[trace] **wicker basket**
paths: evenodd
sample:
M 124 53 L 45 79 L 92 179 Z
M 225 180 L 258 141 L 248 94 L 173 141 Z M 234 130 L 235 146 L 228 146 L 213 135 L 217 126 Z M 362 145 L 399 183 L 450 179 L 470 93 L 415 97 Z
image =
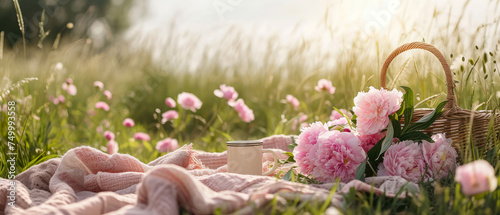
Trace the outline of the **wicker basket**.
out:
M 386 75 L 389 65 L 394 58 L 401 53 L 413 49 L 421 49 L 429 51 L 437 57 L 443 66 L 446 77 L 447 87 L 447 98 L 448 102 L 445 107 L 443 115 L 428 128 L 424 132 L 430 135 L 438 133 L 445 133 L 448 138 L 452 138 L 453 142 L 453 146 L 461 155 L 465 150 L 470 138 L 476 147 L 482 150 L 489 150 L 493 147 L 493 143 L 499 138 L 500 132 L 500 115 L 491 111 L 474 111 L 463 109 L 457 106 L 454 91 L 454 85 L 451 70 L 442 53 L 435 47 L 426 43 L 418 42 L 414 42 L 405 44 L 399 47 L 390 54 L 383 65 L 380 75 L 380 81 L 381 87 L 386 88 Z M 428 114 L 434 109 L 416 109 L 413 116 L 412 121 L 415 121 Z M 495 116 L 494 133 L 489 140 L 486 139 L 489 124 L 492 116 Z M 472 128 L 470 125 L 472 121 Z

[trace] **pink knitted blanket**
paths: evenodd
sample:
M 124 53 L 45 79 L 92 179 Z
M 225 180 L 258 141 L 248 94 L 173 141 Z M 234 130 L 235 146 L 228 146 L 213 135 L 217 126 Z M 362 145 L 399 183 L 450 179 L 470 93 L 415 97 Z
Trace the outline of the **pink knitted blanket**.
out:
M 68 151 L 62 158 L 48 160 L 27 170 L 16 177 L 17 186 L 15 206 L 7 205 L 10 180 L 0 179 L 0 214 L 160 214 L 178 214 L 181 207 L 194 214 L 210 214 L 217 210 L 226 213 L 238 212 L 242 214 L 251 214 L 255 207 L 262 207 L 274 198 L 294 200 L 298 195 L 300 199 L 316 199 L 324 202 L 329 195 L 332 184 L 314 185 L 299 184 L 266 176 L 253 176 L 227 173 L 225 153 L 211 153 L 194 151 L 189 144 L 146 165 L 128 154 L 119 154 L 109 155 L 91 147 L 78 147 Z M 394 196 L 403 185 L 417 186 L 399 177 L 381 177 L 379 178 L 367 178 L 367 183 L 355 180 L 341 185 L 331 201 L 332 206 L 340 207 L 342 199 L 341 192 L 347 192 L 351 188 L 366 192 L 372 190 L 379 195 Z M 278 151 L 289 151 L 288 146 L 291 142 L 290 136 L 279 135 L 263 139 L 265 148 L 272 148 Z

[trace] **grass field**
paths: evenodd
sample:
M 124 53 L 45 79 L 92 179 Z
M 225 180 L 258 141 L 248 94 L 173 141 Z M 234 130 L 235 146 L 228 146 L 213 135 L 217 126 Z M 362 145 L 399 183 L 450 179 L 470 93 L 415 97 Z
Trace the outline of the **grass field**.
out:
M 167 137 L 178 139 L 180 145 L 193 143 L 195 149 L 210 151 L 224 151 L 226 140 L 261 138 L 275 134 L 299 134 L 299 129 L 292 127 L 302 112 L 309 117 L 306 122 L 327 121 L 334 107 L 349 109 L 353 107 L 353 99 L 359 91 L 366 91 L 369 86 L 379 87 L 379 73 L 385 58 L 396 46 L 408 42 L 423 40 L 441 49 L 452 67 L 459 106 L 466 109 L 495 110 L 500 109 L 500 76 L 497 65 L 499 36 L 485 38 L 486 32 L 496 31 L 498 22 L 481 28 L 471 35 L 464 35 L 457 29 L 427 39 L 415 35 L 401 36 L 398 42 L 384 40 L 383 36 L 342 45 L 343 49 L 335 54 L 313 54 L 321 43 L 311 38 L 279 48 L 272 46 L 281 37 L 272 34 L 259 43 L 244 34 L 237 28 L 232 28 L 224 39 L 206 48 L 194 68 L 188 63 L 189 57 L 198 50 L 197 37 L 172 29 L 168 41 L 158 55 L 146 48 L 141 49 L 131 42 L 119 39 L 102 50 L 94 48 L 90 39 L 71 41 L 63 39 L 57 46 L 46 42 L 43 48 L 28 46 L 24 51 L 21 43 L 11 49 L 0 45 L 1 108 L 11 101 L 16 101 L 15 136 L 20 143 L 17 149 L 19 171 L 48 159 L 61 155 L 73 147 L 86 145 L 105 150 L 107 141 L 101 132 L 109 130 L 115 133 L 120 153 L 128 153 L 146 163 L 162 155 L 155 148 L 156 142 Z M 352 192 L 345 195 L 345 214 L 388 214 L 409 212 L 419 214 L 500 214 L 500 191 L 469 198 L 461 194 L 458 186 L 451 178 L 435 184 L 421 184 L 422 194 L 418 198 L 390 199 Z M 400 57 L 393 62 L 388 75 L 388 88 L 404 85 L 411 87 L 417 95 L 418 108 L 433 107 L 446 98 L 446 85 L 442 68 L 433 56 L 422 51 L 413 51 Z M 235 110 L 212 92 L 222 84 L 232 85 L 255 114 L 255 120 L 248 123 L 242 121 Z M 177 107 L 169 108 L 164 104 L 167 97 L 177 98 L 180 92 L 193 92 L 203 103 L 201 109 L 194 112 Z M 275 212 L 293 214 L 303 212 L 320 213 L 316 202 L 279 204 L 273 201 L 263 213 Z M 7 112 L 3 109 L 0 116 L 2 140 L 1 167 L 2 177 L 6 176 L 5 153 L 9 150 L 5 142 L 8 135 Z M 334 95 L 317 92 L 313 88 L 321 78 L 331 80 L 336 88 Z M 171 109 L 179 111 L 178 119 L 161 124 L 161 113 Z M 73 97 L 60 87 L 70 77 L 78 90 Z M 133 139 L 134 133 L 141 131 L 150 134 L 152 141 L 138 142 Z M 113 93 L 109 100 L 93 85 L 93 81 L 102 81 L 105 89 Z M 284 99 L 287 94 L 295 95 L 301 103 L 297 111 Z M 97 101 L 106 101 L 110 107 L 109 111 L 94 108 Z M 50 101 L 50 96 L 65 96 L 65 102 L 56 105 Z M 259 56 L 250 47 L 264 44 L 268 47 Z M 132 118 L 137 125 L 129 128 L 122 125 L 124 118 Z M 494 149 L 495 156 L 490 162 L 497 164 L 499 147 Z M 184 40 L 194 42 L 182 46 Z M 497 173 L 500 166 L 494 165 Z

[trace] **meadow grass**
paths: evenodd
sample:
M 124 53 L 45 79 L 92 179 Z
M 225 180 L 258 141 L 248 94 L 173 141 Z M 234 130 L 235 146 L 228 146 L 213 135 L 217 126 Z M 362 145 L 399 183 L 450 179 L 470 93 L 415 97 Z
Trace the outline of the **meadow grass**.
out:
M 9 101 L 16 101 L 16 132 L 18 160 L 17 168 L 21 171 L 48 159 L 62 155 L 71 148 L 86 145 L 105 151 L 106 141 L 101 132 L 109 129 L 115 133 L 120 153 L 128 153 L 146 163 L 162 155 L 155 148 L 156 142 L 167 137 L 178 139 L 181 145 L 193 143 L 194 148 L 207 151 L 225 151 L 225 141 L 236 139 L 257 139 L 276 134 L 299 134 L 299 128 L 291 128 L 300 113 L 308 115 L 307 122 L 327 121 L 334 107 L 349 109 L 353 107 L 353 99 L 359 91 L 367 90 L 369 86 L 379 87 L 379 72 L 385 58 L 395 47 L 381 38 L 352 43 L 348 49 L 344 49 L 336 54 L 309 55 L 319 43 L 313 39 L 306 39 L 279 49 L 272 46 L 280 37 L 272 34 L 264 41 L 256 42 L 236 28 L 231 28 L 224 39 L 204 49 L 196 67 L 191 67 L 187 59 L 199 49 L 197 37 L 173 29 L 159 54 L 121 39 L 103 49 L 95 49 L 89 39 L 70 41 L 63 39 L 55 46 L 32 47 L 7 49 L 0 45 L 1 107 Z M 421 184 L 421 196 L 398 199 L 389 199 L 371 194 L 351 192 L 344 195 L 343 212 L 347 214 L 387 214 L 400 213 L 431 214 L 497 214 L 500 210 L 500 190 L 479 196 L 467 197 L 460 193 L 451 176 L 445 180 L 431 184 Z M 493 47 L 486 47 L 485 43 L 471 44 L 460 43 L 462 35 L 456 28 L 451 34 L 435 36 L 427 40 L 442 50 L 452 67 L 459 106 L 466 109 L 496 110 L 500 108 L 500 76 L 497 64 L 498 43 Z M 393 62 L 388 75 L 388 88 L 404 85 L 410 87 L 416 92 L 418 108 L 433 107 L 446 98 L 446 87 L 442 66 L 429 53 L 413 51 L 400 57 Z M 176 98 L 180 92 L 194 93 L 204 104 L 196 113 L 176 107 L 181 117 L 164 125 L 160 123 L 162 113 L 170 109 L 165 105 L 165 97 Z M 223 84 L 232 85 L 255 114 L 255 120 L 249 123 L 243 122 L 225 100 L 214 96 L 213 91 Z M 305 212 L 316 214 L 325 212 L 318 209 L 324 203 L 312 201 L 276 201 L 258 212 L 294 214 Z M 0 115 L 2 141 L 0 163 L 1 176 L 6 177 L 6 159 L 7 115 L 3 110 Z M 323 78 L 331 80 L 337 91 L 332 95 L 314 91 L 317 81 Z M 497 141 L 487 158 L 492 164 L 497 164 L 500 140 L 493 134 L 488 134 Z M 66 78 L 71 78 L 78 90 L 75 96 L 68 95 L 61 87 Z M 113 98 L 108 101 L 99 89 L 93 87 L 93 81 L 103 81 L 104 88 L 113 92 Z M 152 136 L 151 142 L 138 142 L 133 139 L 133 134 L 139 130 Z M 290 93 L 299 99 L 300 106 L 297 111 L 284 99 Z M 255 43 L 266 44 L 263 54 L 255 57 L 251 48 Z M 97 101 L 106 101 L 111 107 L 110 111 L 96 110 L 94 106 Z M 49 96 L 65 95 L 66 102 L 56 105 L 49 101 Z M 121 122 L 127 117 L 134 119 L 137 125 L 128 129 Z M 486 26 L 470 37 L 477 42 L 483 32 L 493 27 Z M 402 36 L 400 43 L 411 42 Z M 473 158 L 465 158 L 464 163 L 470 162 Z M 193 43 L 182 45 L 187 40 Z M 494 165 L 497 173 L 500 166 Z

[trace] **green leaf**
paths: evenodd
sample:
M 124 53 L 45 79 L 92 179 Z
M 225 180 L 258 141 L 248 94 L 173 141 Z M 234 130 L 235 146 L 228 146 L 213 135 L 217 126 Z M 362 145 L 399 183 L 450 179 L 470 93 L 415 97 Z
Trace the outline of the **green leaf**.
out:
M 397 119 L 391 119 L 393 129 L 394 133 L 393 138 L 396 137 L 400 137 L 401 135 L 401 124 L 399 120 Z
M 365 180 L 365 172 L 368 156 L 358 167 L 356 173 L 356 179 L 363 181 Z
M 387 133 L 381 145 L 381 149 L 377 158 L 377 159 L 391 146 L 394 136 L 394 129 L 392 123 L 392 118 L 390 115 L 391 120 L 389 123 Z
M 291 168 L 283 177 L 282 179 L 287 181 L 291 181 L 292 176 L 293 172 L 293 168 Z
M 403 130 L 403 134 L 409 132 L 414 131 L 427 129 L 430 126 L 442 115 L 443 111 L 442 111 L 447 102 L 448 101 L 444 101 L 440 103 L 439 103 L 434 111 L 429 114 L 426 115 L 420 119 L 416 122 L 410 125 Z
M 290 137 L 292 140 L 292 144 L 288 145 L 288 148 L 293 151 L 294 149 L 298 144 L 296 142 L 295 137 L 297 136 L 293 135 L 290 135 Z M 294 154 L 290 155 L 293 156 L 293 155 Z
M 411 120 L 413 116 L 414 110 L 414 94 L 410 87 L 403 86 L 399 86 L 405 90 L 405 92 L 403 101 L 404 105 L 404 113 L 403 111 L 405 121 L 404 123 L 406 128 L 411 122 Z
M 377 160 L 377 158 L 381 149 L 382 141 L 383 143 L 384 139 L 381 139 L 367 152 L 368 162 L 370 162 L 371 167 L 376 168 L 373 170 L 374 172 L 367 171 L 367 176 L 372 176 L 376 175 L 376 173 L 378 165 L 381 161 L 382 160 Z M 371 168 L 370 168 L 367 170 L 371 170 Z
M 425 140 L 432 143 L 433 142 L 434 142 L 431 138 L 431 137 L 424 133 L 420 131 L 410 131 L 412 132 L 408 132 L 402 135 L 399 139 L 402 141 L 406 140 L 410 140 L 420 142 L 421 140 Z

